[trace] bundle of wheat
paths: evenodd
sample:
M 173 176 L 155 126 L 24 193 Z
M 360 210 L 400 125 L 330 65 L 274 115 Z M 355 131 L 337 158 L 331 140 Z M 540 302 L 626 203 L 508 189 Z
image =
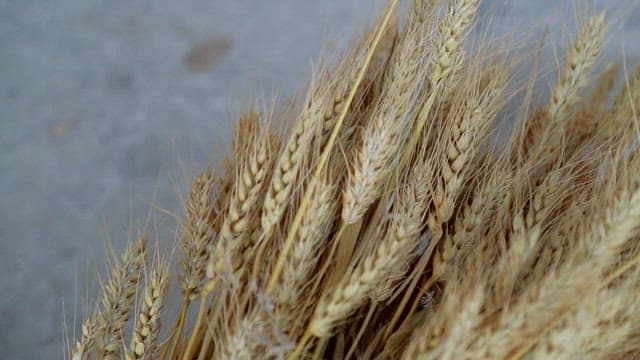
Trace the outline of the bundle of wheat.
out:
M 636 109 L 640 104 L 640 70 L 617 86 L 618 66 L 607 66 L 595 77 L 608 24 L 603 13 L 586 17 L 564 59 L 554 87 L 548 94 L 536 86 L 540 48 L 483 35 L 474 45 L 467 39 L 474 26 L 480 0 L 414 1 L 403 18 L 397 15 L 396 0 L 392 0 L 380 19 L 334 63 L 328 62 L 315 72 L 301 106 L 283 106 L 262 114 L 252 109 L 240 118 L 229 167 L 221 173 L 206 171 L 196 177 L 186 204 L 180 240 L 183 252 L 177 271 L 183 306 L 177 314 L 161 314 L 171 272 L 166 260 L 145 266 L 145 241 L 131 245 L 114 267 L 95 312 L 85 322 L 70 358 L 193 359 L 317 358 L 496 359 L 621 359 L 640 357 L 640 252 L 637 229 L 640 224 L 640 161 Z M 514 125 L 508 140 L 500 146 L 495 135 L 506 122 Z M 293 119 L 286 134 L 274 125 L 283 119 Z M 161 320 L 174 326 L 161 332 Z M 189 320 L 189 307 L 198 313 Z

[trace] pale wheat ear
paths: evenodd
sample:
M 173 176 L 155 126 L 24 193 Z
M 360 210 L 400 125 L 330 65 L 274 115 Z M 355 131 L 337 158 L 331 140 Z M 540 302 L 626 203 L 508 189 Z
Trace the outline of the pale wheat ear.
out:
M 95 333 L 93 343 L 96 349 L 96 353 L 99 358 L 110 359 L 120 358 L 123 340 L 122 335 L 127 324 L 134 303 L 140 277 L 145 259 L 146 249 L 146 239 L 142 238 L 135 242 L 130 244 L 123 253 L 119 260 L 112 269 L 108 280 L 103 289 L 103 297 L 94 321 L 86 323 L 86 339 L 80 340 L 85 342 L 83 346 L 91 344 L 91 332 L 94 327 Z
M 157 354 L 164 298 L 168 287 L 168 266 L 161 264 L 151 270 L 142 294 L 138 316 L 133 332 L 131 346 L 125 357 L 127 360 L 140 359 L 151 359 L 156 358 Z
M 565 65 L 557 80 L 546 108 L 538 114 L 541 129 L 530 134 L 533 138 L 528 140 L 535 148 L 533 156 L 539 156 L 539 152 L 544 152 L 544 147 L 561 145 L 566 140 L 558 138 L 566 127 L 567 118 L 574 110 L 575 103 L 579 101 L 581 91 L 588 83 L 590 74 L 597 62 L 603 47 L 603 37 L 607 27 L 604 12 L 590 18 L 583 23 L 573 44 L 565 56 Z
M 175 329 L 170 338 L 164 346 L 161 353 L 162 358 L 168 353 L 170 358 L 173 358 L 181 338 L 187 312 L 191 302 L 196 299 L 202 290 L 206 270 L 208 250 L 212 243 L 212 225 L 211 220 L 214 209 L 213 204 L 214 178 L 212 172 L 206 171 L 197 176 L 193 182 L 190 193 L 185 205 L 186 218 L 182 225 L 182 238 L 181 247 L 183 252 L 182 265 L 182 272 L 178 278 L 183 294 L 182 308 L 176 320 Z
M 566 114 L 571 106 L 578 101 L 579 91 L 586 85 L 589 73 L 594 66 L 602 50 L 602 40 L 604 32 L 606 29 L 605 18 L 605 14 L 601 13 L 587 20 L 582 26 L 573 45 L 570 49 L 566 56 L 565 63 L 565 67 L 554 89 L 547 108 L 548 113 L 552 124 L 562 123 L 566 118 Z
M 276 294 L 277 307 L 276 311 L 282 312 L 282 325 L 287 327 L 290 334 L 295 336 L 297 330 L 295 324 L 308 317 L 309 310 L 304 308 L 304 298 L 310 296 L 316 296 L 315 291 L 311 285 L 315 279 L 314 274 L 320 262 L 319 257 L 327 247 L 325 234 L 333 227 L 337 213 L 337 186 L 325 177 L 325 180 L 315 183 L 312 190 L 314 193 L 313 200 L 309 203 L 307 208 L 302 210 L 304 214 L 298 233 L 295 246 L 285 266 L 282 276 L 280 288 Z

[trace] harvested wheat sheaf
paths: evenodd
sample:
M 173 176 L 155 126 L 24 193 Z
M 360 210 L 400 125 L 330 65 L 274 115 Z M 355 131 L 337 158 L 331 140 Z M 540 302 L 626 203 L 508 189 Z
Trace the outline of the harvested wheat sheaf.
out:
M 314 74 L 303 102 L 263 113 L 253 110 L 241 115 L 229 162 L 217 172 L 206 171 L 196 176 L 186 203 L 179 239 L 182 251 L 176 269 L 157 260 L 147 265 L 144 239 L 129 246 L 112 270 L 93 314 L 83 322 L 81 334 L 69 354 L 70 359 L 296 359 L 300 358 L 365 359 L 640 359 L 640 259 L 640 138 L 637 113 L 640 103 L 640 69 L 620 71 L 625 61 L 601 60 L 614 17 L 587 10 L 558 68 L 555 86 L 539 87 L 543 69 L 545 41 L 499 36 L 477 24 L 481 0 L 413 0 L 404 17 L 396 0 L 390 0 L 385 12 L 337 59 L 325 59 Z M 166 307 L 169 283 L 177 278 L 183 304 L 179 311 Z M 496 139 L 508 124 L 514 126 L 507 138 Z M 286 119 L 291 128 L 281 133 L 275 131 Z

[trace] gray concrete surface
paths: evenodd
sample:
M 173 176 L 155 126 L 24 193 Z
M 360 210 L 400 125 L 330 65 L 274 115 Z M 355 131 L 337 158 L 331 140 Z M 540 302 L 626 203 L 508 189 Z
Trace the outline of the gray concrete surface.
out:
M 38 359 L 63 357 L 64 327 L 72 331 L 75 314 L 81 314 L 84 295 L 96 290 L 85 284 L 102 265 L 101 255 L 106 238 L 119 250 L 132 229 L 144 228 L 150 204 L 179 212 L 178 200 L 192 171 L 220 158 L 228 146 L 235 114 L 250 96 L 267 98 L 290 95 L 308 75 L 311 62 L 329 40 L 343 46 L 353 30 L 359 28 L 385 1 L 349 0 L 181 0 L 0 0 L 0 359 Z M 564 20 L 559 11 L 570 9 L 569 1 L 488 0 L 482 11 L 495 13 L 494 20 L 508 28 L 525 24 L 563 21 L 573 25 L 571 16 Z M 639 56 L 640 17 L 637 10 L 624 12 L 626 53 L 631 58 Z M 176 222 L 156 211 L 151 230 L 159 225 L 162 234 L 170 234 Z M 612 40 L 612 52 L 620 52 L 620 35 Z M 614 1 L 594 1 L 610 6 Z

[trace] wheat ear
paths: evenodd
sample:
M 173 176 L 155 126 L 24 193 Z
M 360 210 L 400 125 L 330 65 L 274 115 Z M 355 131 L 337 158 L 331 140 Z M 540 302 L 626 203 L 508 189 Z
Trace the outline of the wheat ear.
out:
M 182 263 L 183 272 L 179 279 L 184 296 L 193 299 L 198 296 L 200 286 L 205 276 L 205 271 L 207 263 L 207 256 L 208 248 L 212 242 L 210 221 L 212 210 L 212 196 L 214 188 L 214 177 L 209 171 L 201 173 L 193 182 L 190 193 L 185 206 L 185 210 L 186 218 L 183 224 L 183 237 L 181 245 L 184 253 Z
M 402 142 L 409 120 L 408 116 L 417 90 L 420 85 L 419 77 L 425 48 L 421 43 L 422 39 L 421 35 L 426 33 L 427 23 L 415 23 L 411 22 L 407 25 L 410 31 L 404 34 L 397 47 L 396 52 L 390 59 L 388 80 L 382 92 L 381 99 L 372 114 L 372 118 L 362 136 L 360 147 L 355 156 L 355 164 L 344 190 L 342 216 L 343 222 L 348 225 L 356 223 L 379 195 L 383 182 L 390 171 L 394 160 L 397 156 L 395 150 Z M 413 17 L 418 19 L 417 15 Z
M 181 246 L 183 251 L 182 272 L 178 278 L 183 296 L 183 304 L 174 326 L 175 331 L 171 335 L 169 339 L 162 349 L 161 358 L 169 351 L 169 357 L 173 359 L 182 334 L 184 324 L 190 303 L 200 295 L 202 283 L 205 277 L 208 255 L 208 250 L 212 243 L 212 232 L 215 226 L 211 221 L 214 213 L 213 198 L 215 179 L 209 170 L 198 175 L 193 182 L 185 207 L 186 218 L 182 225 L 183 229 Z M 218 200 L 226 202 L 226 191 L 224 196 L 218 193 Z
M 493 102 L 496 98 L 495 93 L 484 99 L 475 99 L 480 102 L 476 104 L 468 104 L 461 110 L 451 112 L 449 121 L 451 125 L 442 149 L 445 155 L 440 159 L 436 159 L 440 172 L 437 177 L 435 193 L 433 197 L 433 209 L 429 213 L 427 221 L 431 237 L 429 246 L 421 258 L 413 273 L 411 281 L 399 306 L 393 316 L 385 337 L 388 337 L 399 318 L 423 273 L 428 261 L 443 235 L 442 226 L 451 219 L 461 191 L 465 181 L 469 163 L 474 156 L 479 140 L 483 138 L 486 130 L 491 122 L 497 108 Z M 432 284 L 444 274 L 446 263 L 450 261 L 453 251 L 452 243 L 447 240 L 443 254 L 447 257 L 443 259 L 441 253 L 436 253 L 434 260 L 434 270 L 428 285 L 423 287 L 411 306 L 411 312 L 415 311 L 421 298 Z M 471 93 L 470 97 L 479 96 Z M 435 169 L 430 173 L 437 173 Z
M 108 283 L 104 287 L 104 293 L 100 311 L 97 317 L 97 333 L 95 343 L 97 350 L 98 358 L 111 359 L 120 358 L 120 350 L 122 346 L 122 334 L 127 323 L 134 303 L 137 288 L 145 258 L 146 239 L 142 238 L 127 247 L 118 264 L 112 269 Z
M 342 222 L 337 243 L 337 258 L 333 273 L 342 274 L 350 262 L 355 246 L 355 234 L 359 229 L 358 223 L 372 204 L 380 195 L 387 179 L 399 158 L 395 149 L 401 146 L 407 136 L 411 110 L 418 90 L 421 86 L 421 69 L 426 48 L 423 40 L 428 28 L 428 21 L 420 22 L 421 18 L 417 12 L 409 19 L 409 23 L 390 60 L 386 82 L 381 92 L 380 100 L 372 110 L 371 118 L 361 137 L 359 146 L 355 156 L 353 168 L 350 172 L 343 194 Z M 334 275 L 328 283 L 333 284 L 338 276 Z
M 538 118 L 534 119 L 540 129 L 530 135 L 534 137 L 528 141 L 540 147 L 535 153 L 549 150 L 544 148 L 545 144 L 555 146 L 560 142 L 557 138 L 562 132 L 557 129 L 564 129 L 567 118 L 573 109 L 573 105 L 578 102 L 581 89 L 587 85 L 589 76 L 602 50 L 603 35 L 606 27 L 604 13 L 602 13 L 589 19 L 582 25 L 574 43 L 567 53 L 564 68 L 557 81 L 545 111 L 537 113 Z
M 548 175 L 543 182 L 535 191 L 529 203 L 525 206 L 515 209 L 516 213 L 512 217 L 512 224 L 507 236 L 510 248 L 504 255 L 497 266 L 497 271 L 496 297 L 500 299 L 509 299 L 512 292 L 523 274 L 523 271 L 528 271 L 539 252 L 539 242 L 544 229 L 553 215 L 553 211 L 557 208 L 568 191 L 566 183 L 562 183 L 560 174 L 567 175 L 562 170 Z
M 454 222 L 454 231 L 451 237 L 451 243 L 450 247 L 452 252 L 463 249 L 463 247 L 472 248 L 475 244 L 469 242 L 477 242 L 482 230 L 487 230 L 489 217 L 496 213 L 496 208 L 504 198 L 512 176 L 511 170 L 498 165 L 492 172 L 484 183 L 481 183 L 472 196 L 469 204 L 463 207 L 461 213 L 456 218 Z M 455 254 L 449 254 L 445 255 L 443 250 L 442 260 L 453 259 Z M 449 267 L 448 263 L 444 263 L 445 269 Z M 447 250 L 450 246 L 444 246 Z
M 207 269 L 207 276 L 211 279 L 217 275 L 224 276 L 231 281 L 242 263 L 244 247 L 247 243 L 244 238 L 249 236 L 253 215 L 263 190 L 267 174 L 270 157 L 268 140 L 257 133 L 248 150 L 249 154 L 237 178 L 232 194 L 228 211 L 224 219 L 216 244 L 216 250 L 211 254 Z
M 126 353 L 126 360 L 133 360 L 144 359 L 146 360 L 155 359 L 157 355 L 158 344 L 161 322 L 161 314 L 164 302 L 164 298 L 168 285 L 168 277 L 166 268 L 160 267 L 152 270 L 142 295 L 140 309 L 138 313 L 138 320 L 134 328 L 130 352 Z
M 426 125 L 431 116 L 433 108 L 441 94 L 445 90 L 447 81 L 449 80 L 462 59 L 462 44 L 468 30 L 472 23 L 479 6 L 481 0 L 449 0 L 446 14 L 439 26 L 435 55 L 430 59 L 429 74 L 429 85 L 423 89 L 424 96 L 421 100 L 421 106 L 417 111 L 411 137 L 404 149 L 404 153 L 400 162 L 401 168 L 407 165 L 421 138 Z
M 330 232 L 337 213 L 337 187 L 328 180 L 317 183 L 313 190 L 314 196 L 307 208 L 303 210 L 304 214 L 294 247 L 282 273 L 281 285 L 276 295 L 279 307 L 283 317 L 287 317 L 281 325 L 286 326 L 294 320 L 299 321 L 299 317 L 305 318 L 304 309 L 299 307 L 304 303 L 304 296 L 316 296 L 312 293 L 306 293 L 308 284 L 313 280 L 315 269 L 327 241 L 326 234 Z
M 345 224 L 355 224 L 379 195 L 380 188 L 396 155 L 393 150 L 402 142 L 402 132 L 406 130 L 409 113 L 417 91 L 420 87 L 420 71 L 425 53 L 424 37 L 427 33 L 429 23 L 427 17 L 432 11 L 433 6 L 431 2 L 415 1 L 406 28 L 391 58 L 387 75 L 388 80 L 382 90 L 381 100 L 377 103 L 365 132 L 363 133 L 360 147 L 355 156 L 355 164 L 344 191 L 342 215 L 342 219 Z
M 307 98 L 303 109 L 295 123 L 291 133 L 277 161 L 264 202 L 261 220 L 262 232 L 265 240 L 270 237 L 276 224 L 281 220 L 289 201 L 305 156 L 308 152 L 317 128 L 322 125 L 324 99 L 322 98 L 321 85 L 317 82 L 322 79 L 314 79 L 308 91 Z
M 567 112 L 574 103 L 577 102 L 580 89 L 584 87 L 587 83 L 588 75 L 595 64 L 602 48 L 602 39 L 605 28 L 605 15 L 602 13 L 589 19 L 582 27 L 573 45 L 567 54 L 565 68 L 553 92 L 547 108 L 551 122 L 555 124 L 564 122 Z
M 422 136 L 427 122 L 431 117 L 434 105 L 439 98 L 452 74 L 462 58 L 460 48 L 468 30 L 471 25 L 480 4 L 480 0 L 449 0 L 447 13 L 439 27 L 435 56 L 431 60 L 429 80 L 429 86 L 423 90 L 424 95 L 420 107 L 416 113 L 414 123 L 408 143 L 404 148 L 402 157 L 399 164 L 399 172 L 407 166 Z M 416 287 L 420 277 L 414 275 L 407 292 L 393 316 L 385 334 L 385 339 L 389 336 L 409 300 L 410 294 Z M 413 274 L 422 273 L 430 256 L 423 256 L 417 266 L 417 271 Z M 432 244 L 438 243 L 433 241 Z
M 426 198 L 424 186 L 415 185 L 401 191 L 398 204 L 401 209 L 393 218 L 388 232 L 383 241 L 373 253 L 363 259 L 347 277 L 334 289 L 330 295 L 319 303 L 309 326 L 310 333 L 318 337 L 324 338 L 330 335 L 339 322 L 343 321 L 370 296 L 376 296 L 375 289 L 379 286 L 385 287 L 398 276 L 398 268 L 405 263 L 416 246 L 426 208 Z M 382 294 L 390 292 L 385 290 Z

